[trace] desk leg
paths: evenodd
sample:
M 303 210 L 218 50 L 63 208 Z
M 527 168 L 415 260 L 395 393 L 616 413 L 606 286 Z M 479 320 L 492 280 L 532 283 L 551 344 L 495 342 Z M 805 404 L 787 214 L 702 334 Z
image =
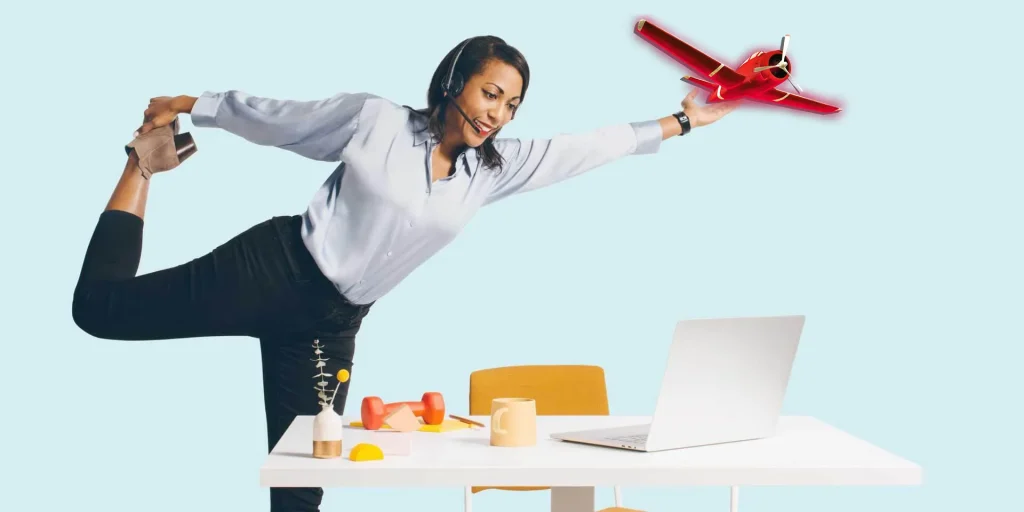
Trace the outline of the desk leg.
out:
M 595 487 L 553 487 L 551 491 L 551 512 L 595 512 Z
M 738 497 L 739 490 L 739 486 L 731 486 L 730 493 L 731 494 L 730 499 L 730 512 L 738 512 L 738 503 L 739 495 Z

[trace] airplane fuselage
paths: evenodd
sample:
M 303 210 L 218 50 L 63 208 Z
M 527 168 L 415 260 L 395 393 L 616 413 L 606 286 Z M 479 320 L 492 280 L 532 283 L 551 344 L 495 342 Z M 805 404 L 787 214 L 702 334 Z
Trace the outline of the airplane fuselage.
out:
M 711 91 L 708 97 L 708 103 L 738 99 L 750 95 L 756 95 L 775 88 L 787 79 L 786 71 L 778 68 L 767 69 L 756 72 L 754 70 L 759 67 L 776 65 L 781 59 L 781 51 L 776 50 L 767 52 L 756 52 L 737 68 L 738 73 L 745 76 L 744 80 L 740 83 L 731 87 L 717 85 L 715 89 Z M 788 55 L 786 60 L 789 71 L 792 72 L 792 64 Z

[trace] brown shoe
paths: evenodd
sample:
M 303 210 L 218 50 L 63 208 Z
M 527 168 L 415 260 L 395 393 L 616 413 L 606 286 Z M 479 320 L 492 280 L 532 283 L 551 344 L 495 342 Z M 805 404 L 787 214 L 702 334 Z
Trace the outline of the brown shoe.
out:
M 178 134 L 179 122 L 177 118 L 169 125 L 160 127 L 138 136 L 131 142 L 125 146 L 125 151 L 129 156 L 134 149 L 138 157 L 140 169 L 144 178 L 148 180 L 153 173 L 167 171 L 176 167 L 197 151 L 197 147 L 190 133 Z

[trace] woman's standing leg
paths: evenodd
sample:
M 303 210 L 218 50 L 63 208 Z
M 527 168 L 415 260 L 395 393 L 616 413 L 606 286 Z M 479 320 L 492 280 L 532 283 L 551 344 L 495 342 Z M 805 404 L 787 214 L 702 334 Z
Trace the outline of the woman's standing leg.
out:
M 145 207 L 150 181 L 142 177 L 134 152 L 130 157 L 106 208 L 101 214 L 87 249 L 73 301 L 72 314 L 77 325 L 91 335 L 105 339 L 144 340 L 230 335 L 251 335 L 282 319 L 300 322 L 309 315 L 303 304 L 304 284 L 297 281 L 297 274 L 280 233 L 282 219 L 274 219 L 257 225 L 203 256 L 181 265 L 136 277 L 141 255 Z
M 322 358 L 327 360 L 323 372 L 331 374 L 332 378 L 327 379 L 328 397 L 339 382 L 334 377 L 341 368 L 352 373 L 356 335 L 370 305 L 351 305 L 338 295 L 338 299 L 330 300 L 330 314 L 317 325 L 310 325 L 308 329 L 298 333 L 268 335 L 260 338 L 268 441 L 268 452 L 272 451 L 297 415 L 315 416 L 321 410 L 316 385 L 320 380 L 316 366 L 314 341 L 318 340 L 323 351 Z M 323 488 L 270 488 L 271 512 L 317 512 L 323 496 Z M 341 383 L 334 398 L 334 410 L 339 414 L 344 414 L 351 377 L 347 382 Z

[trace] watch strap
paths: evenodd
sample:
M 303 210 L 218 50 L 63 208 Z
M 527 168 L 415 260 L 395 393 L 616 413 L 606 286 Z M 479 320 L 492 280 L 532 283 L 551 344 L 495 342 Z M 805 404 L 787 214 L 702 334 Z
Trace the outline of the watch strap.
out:
M 673 114 L 679 123 L 682 129 L 680 136 L 685 135 L 690 132 L 691 128 L 691 124 L 689 119 L 684 112 L 680 111 Z

